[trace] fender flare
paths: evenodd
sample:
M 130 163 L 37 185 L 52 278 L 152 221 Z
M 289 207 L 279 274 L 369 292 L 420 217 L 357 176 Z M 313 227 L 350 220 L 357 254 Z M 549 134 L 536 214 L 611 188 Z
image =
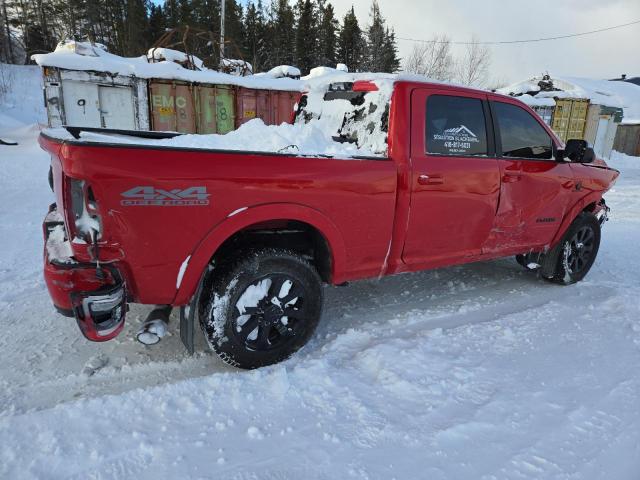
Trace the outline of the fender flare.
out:
M 592 203 L 596 203 L 602 198 L 603 192 L 598 191 L 592 192 L 579 199 L 574 205 L 565 215 L 561 224 L 549 245 L 549 249 L 554 248 L 564 235 L 571 224 L 576 218 L 585 208 L 588 205 Z
M 342 283 L 346 269 L 346 250 L 341 233 L 332 221 L 319 211 L 310 207 L 298 204 L 280 203 L 273 203 L 249 207 L 233 216 L 227 217 L 211 228 L 201 242 L 196 245 L 189 258 L 188 263 L 179 287 L 171 305 L 184 305 L 188 303 L 195 292 L 199 282 L 211 258 L 222 244 L 229 238 L 245 228 L 257 223 L 274 220 L 288 220 L 304 222 L 316 228 L 325 238 L 332 258 L 332 283 Z

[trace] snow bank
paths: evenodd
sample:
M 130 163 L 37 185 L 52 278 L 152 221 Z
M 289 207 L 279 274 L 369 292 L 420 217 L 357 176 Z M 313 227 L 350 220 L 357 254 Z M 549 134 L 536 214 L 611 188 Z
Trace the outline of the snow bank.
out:
M 612 167 L 618 170 L 623 174 L 633 171 L 640 173 L 640 157 L 630 156 L 626 154 L 616 151 L 612 151 L 610 158 L 607 160 L 607 164 Z
M 0 80 L 8 85 L 8 92 L 0 98 L 0 129 L 17 128 L 36 123 L 46 123 L 46 113 L 43 106 L 42 93 L 42 76 L 39 68 L 35 66 L 11 65 L 0 63 Z

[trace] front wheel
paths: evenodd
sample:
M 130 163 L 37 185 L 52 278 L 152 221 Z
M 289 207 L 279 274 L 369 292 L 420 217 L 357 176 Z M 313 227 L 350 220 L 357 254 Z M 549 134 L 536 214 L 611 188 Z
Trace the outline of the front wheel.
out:
M 299 254 L 285 250 L 275 249 L 263 249 L 242 254 L 236 263 L 227 267 L 213 279 L 205 297 L 206 306 L 200 317 L 200 323 L 210 346 L 226 363 L 240 368 L 251 369 L 276 363 L 286 359 L 302 347 L 312 335 L 320 319 L 322 308 L 322 282 L 315 268 Z
M 599 221 L 592 213 L 582 212 L 572 223 L 560 242 L 551 253 L 552 258 L 557 256 L 553 273 L 548 279 L 554 282 L 566 285 L 572 284 L 582 280 L 586 275 L 592 266 L 598 253 L 601 236 L 601 230 Z

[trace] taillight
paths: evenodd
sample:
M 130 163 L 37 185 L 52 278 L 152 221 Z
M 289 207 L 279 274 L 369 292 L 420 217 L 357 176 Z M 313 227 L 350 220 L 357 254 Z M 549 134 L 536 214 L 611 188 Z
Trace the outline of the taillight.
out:
M 92 189 L 85 181 L 71 178 L 67 178 L 68 192 L 68 199 L 70 203 L 70 216 L 69 220 L 72 225 L 69 225 L 76 235 L 89 243 L 93 243 L 100 238 L 102 230 L 101 219 L 98 210 L 98 206 Z

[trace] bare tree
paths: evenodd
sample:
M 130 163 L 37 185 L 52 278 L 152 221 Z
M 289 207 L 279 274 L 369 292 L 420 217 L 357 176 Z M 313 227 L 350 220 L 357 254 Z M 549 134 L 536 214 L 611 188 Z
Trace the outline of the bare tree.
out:
M 451 46 L 450 39 L 445 35 L 435 35 L 431 40 L 414 45 L 412 52 L 408 57 L 405 64 L 405 71 L 425 76 L 440 81 L 451 81 L 454 73 L 454 60 L 451 51 Z
M 463 55 L 458 61 L 456 65 L 456 79 L 460 84 L 483 88 L 488 84 L 489 70 L 491 62 L 491 53 L 489 48 L 485 45 L 480 44 L 478 37 L 474 35 L 472 38 L 471 43 L 467 45 Z

